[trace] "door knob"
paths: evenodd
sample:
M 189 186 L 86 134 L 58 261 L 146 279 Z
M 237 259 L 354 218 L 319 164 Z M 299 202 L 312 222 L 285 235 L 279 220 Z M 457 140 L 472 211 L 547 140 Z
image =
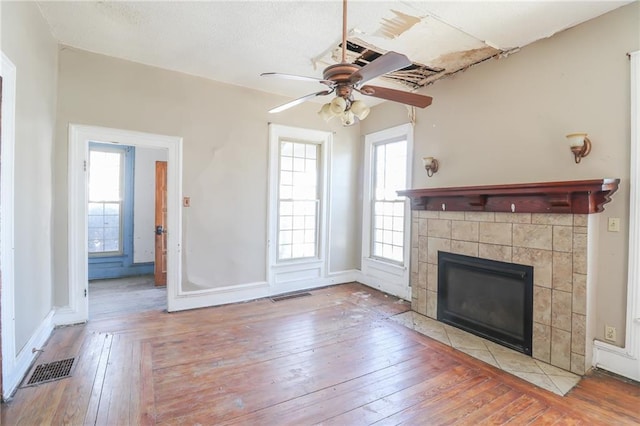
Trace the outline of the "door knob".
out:
M 162 225 L 157 225 L 155 231 L 156 235 L 161 235 L 166 232 Z

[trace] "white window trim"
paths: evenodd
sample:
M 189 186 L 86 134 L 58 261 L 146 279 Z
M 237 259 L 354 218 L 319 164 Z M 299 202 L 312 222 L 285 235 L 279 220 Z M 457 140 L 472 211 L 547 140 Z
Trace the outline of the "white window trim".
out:
M 640 382 L 640 123 L 640 51 L 636 51 L 630 54 L 630 66 L 631 86 L 630 101 L 631 105 L 630 124 L 630 197 L 629 232 L 628 276 L 627 293 L 626 329 L 625 347 L 621 348 L 601 341 L 594 341 L 593 358 L 593 365 Z
M 269 123 L 269 184 L 268 201 L 269 207 L 267 253 L 267 275 L 271 294 L 278 294 L 327 284 L 329 235 L 328 217 L 330 194 L 330 162 L 333 137 L 332 132 L 300 128 Z M 318 211 L 318 242 L 317 257 L 278 261 L 277 250 L 279 165 L 279 146 L 282 139 L 296 140 L 306 142 L 312 142 L 320 144 L 320 166 L 318 180 L 320 205 Z
M 413 137 L 413 127 L 410 123 L 376 132 L 365 136 L 363 171 L 363 192 L 362 251 L 362 280 L 368 285 L 407 300 L 411 300 L 411 290 L 409 285 L 410 271 L 409 264 L 410 260 L 411 214 L 409 201 L 405 201 L 404 261 L 402 266 L 391 261 L 387 262 L 378 258 L 371 257 L 371 228 L 372 216 L 371 207 L 373 178 L 372 180 L 373 157 L 373 145 L 398 138 L 406 138 L 407 144 L 407 172 L 406 182 L 409 187 L 412 179 Z

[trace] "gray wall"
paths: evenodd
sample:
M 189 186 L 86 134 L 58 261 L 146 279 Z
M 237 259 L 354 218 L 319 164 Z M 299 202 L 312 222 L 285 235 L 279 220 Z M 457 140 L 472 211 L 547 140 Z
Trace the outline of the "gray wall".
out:
M 434 97 L 433 106 L 418 111 L 415 132 L 413 188 L 573 180 L 609 177 L 621 178 L 621 185 L 603 214 L 597 215 L 599 240 L 596 285 L 596 337 L 603 338 L 605 323 L 618 329 L 617 344 L 623 346 L 625 325 L 628 237 L 630 109 L 630 66 L 626 53 L 640 48 L 640 3 L 636 2 L 527 47 L 505 59 L 489 61 L 421 90 Z M 406 108 L 388 102 L 375 109 L 362 125 L 363 135 L 407 121 Z M 592 154 L 576 165 L 565 138 L 566 133 L 587 131 L 593 144 Z M 440 170 L 431 178 L 427 177 L 421 163 L 422 156 L 435 156 L 440 162 Z M 617 233 L 606 232 L 607 217 L 621 217 L 621 231 Z
M 184 137 L 183 195 L 191 197 L 191 207 L 183 210 L 183 279 L 189 287 L 189 277 L 205 277 L 210 287 L 266 281 L 268 122 L 303 127 L 334 131 L 333 184 L 330 216 L 332 235 L 330 253 L 332 272 L 357 268 L 359 264 L 358 170 L 361 153 L 358 128 L 329 127 L 316 115 L 319 105 L 306 104 L 277 115 L 268 115 L 267 110 L 288 100 L 269 94 L 62 46 L 59 55 L 59 95 L 55 156 L 56 198 L 55 223 L 55 300 L 57 305 L 68 304 L 67 271 L 67 183 L 68 123 L 92 125 Z
M 31 2 L 3 2 L 1 21 L 2 50 L 16 67 L 15 201 L 14 221 L 15 255 L 15 307 L 16 351 L 19 352 L 52 308 L 52 213 L 53 207 L 52 154 L 56 107 L 57 69 L 57 45 L 36 4 Z

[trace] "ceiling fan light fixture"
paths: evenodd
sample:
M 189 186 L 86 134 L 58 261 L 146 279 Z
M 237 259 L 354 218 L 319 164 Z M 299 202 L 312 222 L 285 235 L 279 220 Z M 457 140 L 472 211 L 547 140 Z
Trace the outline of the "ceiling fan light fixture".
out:
M 354 101 L 352 94 L 354 90 L 361 94 L 408 105 L 423 108 L 431 104 L 431 97 L 384 87 L 373 86 L 364 84 L 388 73 L 404 69 L 413 65 L 406 55 L 391 51 L 382 54 L 363 66 L 347 62 L 346 56 L 347 36 L 347 0 L 343 0 L 342 27 L 342 59 L 340 63 L 331 65 L 324 69 L 322 79 L 270 72 L 261 74 L 261 76 L 273 76 L 297 80 L 310 81 L 316 81 L 326 85 L 330 89 L 307 95 L 270 110 L 270 114 L 283 111 L 319 96 L 324 96 L 335 92 L 336 96 L 330 103 L 323 106 L 319 114 L 326 122 L 335 116 L 340 116 L 344 125 L 351 125 L 355 123 L 356 119 L 361 120 L 365 119 L 371 110 L 362 101 Z
M 350 126 L 354 124 L 355 122 L 355 117 L 354 113 L 350 110 L 347 110 L 341 115 L 341 119 L 343 126 Z
M 329 103 L 325 103 L 322 107 L 318 113 L 322 119 L 326 122 L 327 122 L 336 115 L 332 114 L 331 108 L 331 104 Z
M 363 101 L 357 100 L 351 104 L 351 106 L 350 111 L 360 120 L 364 120 L 369 114 L 370 113 L 370 109 Z
M 331 101 L 330 105 L 330 109 L 333 114 L 337 115 L 341 114 L 345 111 L 347 107 L 347 103 L 345 99 L 341 97 L 336 97 Z

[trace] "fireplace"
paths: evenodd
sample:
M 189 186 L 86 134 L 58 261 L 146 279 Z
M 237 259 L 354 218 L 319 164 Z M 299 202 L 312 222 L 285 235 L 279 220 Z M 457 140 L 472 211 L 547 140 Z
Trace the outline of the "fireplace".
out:
M 528 355 L 532 355 L 533 295 L 533 267 L 529 266 L 438 251 L 438 300 L 437 319 L 443 322 L 488 339 Z
M 413 310 L 434 319 L 438 318 L 438 251 L 534 267 L 531 355 L 535 359 L 581 375 L 590 367 L 594 332 L 592 309 L 587 303 L 587 295 L 594 283 L 588 259 L 597 255 L 595 246 L 586 247 L 596 222 L 589 219 L 602 210 L 618 187 L 619 179 L 592 179 L 594 180 L 445 188 L 430 188 L 399 191 L 399 195 L 410 197 L 412 212 L 411 259 L 411 293 Z

